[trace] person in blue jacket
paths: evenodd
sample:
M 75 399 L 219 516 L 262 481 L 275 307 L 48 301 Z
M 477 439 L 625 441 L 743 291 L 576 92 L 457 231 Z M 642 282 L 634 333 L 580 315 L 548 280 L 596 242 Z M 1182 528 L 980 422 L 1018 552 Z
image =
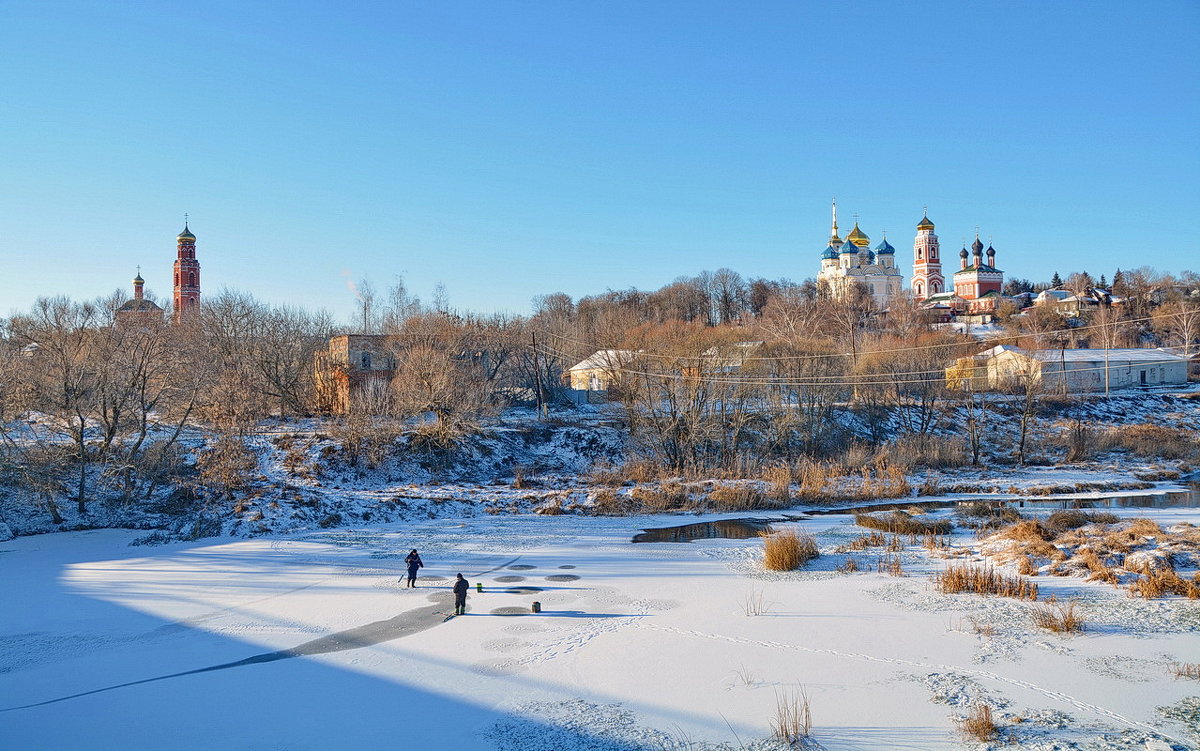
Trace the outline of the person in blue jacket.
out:
M 407 587 L 416 587 L 417 571 L 424 565 L 417 550 L 413 549 L 404 560 L 407 566 Z
M 455 615 L 460 615 L 465 614 L 467 592 L 469 588 L 469 582 L 465 579 L 461 573 L 458 573 L 456 581 L 453 587 L 453 591 L 455 596 Z

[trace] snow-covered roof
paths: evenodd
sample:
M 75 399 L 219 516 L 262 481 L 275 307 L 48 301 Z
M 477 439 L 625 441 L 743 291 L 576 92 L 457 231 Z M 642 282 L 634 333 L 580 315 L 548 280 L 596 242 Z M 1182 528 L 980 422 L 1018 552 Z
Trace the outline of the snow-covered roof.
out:
M 1077 363 L 1081 362 L 1136 363 L 1150 363 L 1161 364 L 1186 361 L 1187 357 L 1159 348 L 1154 349 L 1136 348 L 1102 349 L 1052 349 L 1028 350 L 1010 345 L 999 345 L 977 355 L 978 358 L 989 358 L 997 356 L 1003 352 L 1011 352 L 1030 357 L 1043 362 L 1058 362 Z
M 607 349 L 598 351 L 569 369 L 571 371 L 581 370 L 608 369 L 618 368 L 635 358 L 636 352 L 629 350 Z

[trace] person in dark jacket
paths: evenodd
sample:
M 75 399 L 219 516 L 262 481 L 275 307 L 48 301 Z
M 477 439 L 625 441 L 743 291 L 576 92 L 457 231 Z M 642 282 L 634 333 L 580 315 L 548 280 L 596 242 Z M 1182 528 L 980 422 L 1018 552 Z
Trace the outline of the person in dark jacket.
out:
M 462 574 L 458 572 L 456 581 L 453 587 L 453 591 L 455 596 L 455 615 L 465 614 L 467 592 L 469 588 L 469 584 Z
M 407 567 L 407 587 L 415 587 L 418 570 L 424 565 L 416 549 L 412 549 L 405 560 Z

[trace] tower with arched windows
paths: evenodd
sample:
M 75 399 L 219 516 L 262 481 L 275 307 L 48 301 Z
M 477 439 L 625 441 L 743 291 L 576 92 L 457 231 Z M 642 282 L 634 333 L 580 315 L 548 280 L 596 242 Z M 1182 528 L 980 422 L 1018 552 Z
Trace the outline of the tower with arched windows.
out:
M 914 243 L 914 262 L 912 284 L 913 295 L 916 300 L 921 301 L 945 291 L 945 279 L 941 270 L 939 240 L 934 231 L 935 226 L 925 213 L 917 226 L 917 233 Z
M 185 228 L 177 237 L 177 258 L 174 264 L 174 293 L 173 297 L 174 317 L 176 322 L 186 315 L 191 315 L 199 312 L 200 302 L 200 266 L 196 258 L 195 246 L 196 238 L 190 231 L 185 220 Z

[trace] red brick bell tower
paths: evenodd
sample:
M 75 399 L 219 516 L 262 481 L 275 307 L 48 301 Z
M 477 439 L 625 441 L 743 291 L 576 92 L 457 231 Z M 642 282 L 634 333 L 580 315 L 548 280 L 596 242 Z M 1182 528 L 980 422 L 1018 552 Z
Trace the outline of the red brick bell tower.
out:
M 174 320 L 178 323 L 183 317 L 193 315 L 199 312 L 200 302 L 200 265 L 196 259 L 195 246 L 196 238 L 190 231 L 185 217 L 185 228 L 177 237 L 177 258 L 174 264 L 174 291 L 173 300 Z

